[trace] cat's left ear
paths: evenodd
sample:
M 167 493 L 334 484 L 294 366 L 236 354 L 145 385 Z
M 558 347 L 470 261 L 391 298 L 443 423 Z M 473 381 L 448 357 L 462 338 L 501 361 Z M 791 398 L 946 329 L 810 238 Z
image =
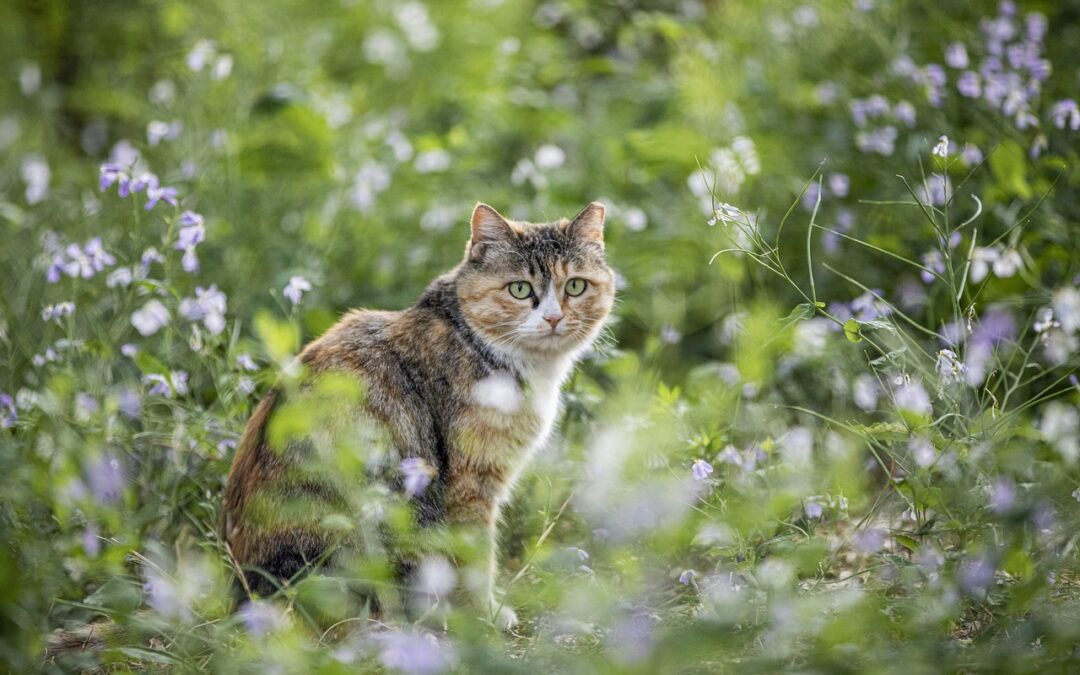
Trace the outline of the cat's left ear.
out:
M 605 208 L 602 203 L 593 201 L 589 204 L 572 219 L 566 230 L 569 235 L 583 243 L 599 246 L 602 251 L 604 247 L 603 230 L 605 215 Z

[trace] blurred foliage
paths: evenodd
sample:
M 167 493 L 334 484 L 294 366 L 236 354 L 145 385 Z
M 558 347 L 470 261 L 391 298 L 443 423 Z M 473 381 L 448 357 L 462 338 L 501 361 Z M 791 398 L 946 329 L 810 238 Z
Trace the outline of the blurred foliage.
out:
M 806 672 L 1071 671 L 1080 655 L 1077 542 L 1080 223 L 1077 90 L 1080 5 L 1070 0 L 992 3 L 955 0 L 581 1 L 75 2 L 18 0 L 0 5 L 0 350 L 0 662 L 15 673 L 37 669 L 48 633 L 106 616 L 126 629 L 112 649 L 44 664 L 52 672 L 95 666 L 231 672 L 344 672 L 359 669 L 598 672 Z M 590 356 L 567 388 L 561 430 L 519 486 L 503 527 L 501 584 L 525 623 L 505 638 L 462 611 L 448 616 L 452 631 L 400 625 L 324 634 L 314 614 L 334 615 L 338 593 L 313 581 L 234 611 L 227 599 L 231 568 L 214 532 L 232 447 L 252 407 L 300 348 L 350 307 L 403 308 L 462 254 L 472 204 L 481 199 L 515 218 L 540 220 L 569 215 L 594 198 L 608 204 L 607 251 L 621 278 L 613 345 Z M 161 183 L 124 198 L 117 187 L 148 172 Z M 176 188 L 179 204 L 143 207 L 164 186 Z M 384 576 L 384 560 L 367 560 L 371 576 Z M 352 528 L 355 512 L 329 523 Z

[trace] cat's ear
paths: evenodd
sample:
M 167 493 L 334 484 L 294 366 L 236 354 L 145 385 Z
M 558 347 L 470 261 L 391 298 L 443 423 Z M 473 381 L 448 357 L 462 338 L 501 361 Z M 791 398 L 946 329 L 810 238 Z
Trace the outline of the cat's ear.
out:
M 477 203 L 471 217 L 471 237 L 467 249 L 467 255 L 470 260 L 477 261 L 482 260 L 489 246 L 503 242 L 510 242 L 516 235 L 510 224 L 492 207 L 483 203 Z
M 604 249 L 603 230 L 605 215 L 605 208 L 602 203 L 593 201 L 589 204 L 570 221 L 566 231 L 572 237 L 585 244 L 598 245 L 600 249 Z

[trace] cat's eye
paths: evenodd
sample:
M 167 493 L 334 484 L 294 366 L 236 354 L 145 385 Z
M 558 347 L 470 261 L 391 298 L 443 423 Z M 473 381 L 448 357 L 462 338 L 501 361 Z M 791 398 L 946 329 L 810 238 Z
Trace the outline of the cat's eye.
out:
M 530 283 L 523 281 L 517 281 L 509 283 L 508 288 L 510 293 L 514 298 L 521 299 L 526 299 L 532 295 L 532 287 Z
M 584 292 L 587 286 L 587 282 L 581 278 L 571 278 L 566 284 L 565 288 L 566 292 L 569 296 L 579 296 Z

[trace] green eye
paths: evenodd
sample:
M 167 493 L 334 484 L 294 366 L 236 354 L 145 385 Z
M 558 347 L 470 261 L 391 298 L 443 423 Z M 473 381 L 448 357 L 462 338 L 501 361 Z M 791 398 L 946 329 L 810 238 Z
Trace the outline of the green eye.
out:
M 530 283 L 523 281 L 516 281 L 509 284 L 508 288 L 510 293 L 514 298 L 521 299 L 526 299 L 532 295 L 532 287 Z
M 571 278 L 567 283 L 565 287 L 566 293 L 571 296 L 579 296 L 584 292 L 587 286 L 587 282 L 581 278 Z

